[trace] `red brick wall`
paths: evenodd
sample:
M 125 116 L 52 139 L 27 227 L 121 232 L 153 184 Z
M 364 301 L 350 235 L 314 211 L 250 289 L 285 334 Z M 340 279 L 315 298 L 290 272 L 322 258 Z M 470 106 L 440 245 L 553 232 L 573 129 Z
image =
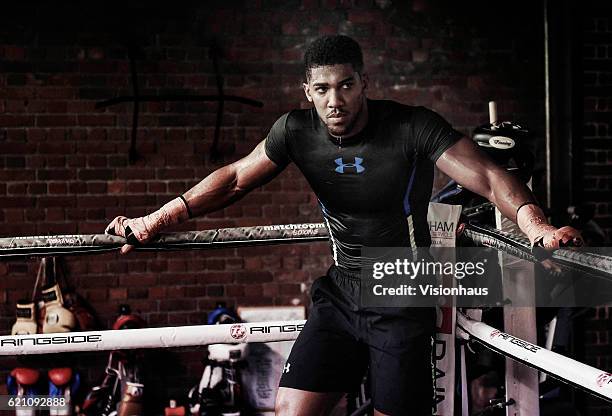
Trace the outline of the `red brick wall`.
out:
M 585 202 L 595 204 L 596 208 L 595 221 L 606 231 L 608 246 L 612 238 L 612 71 L 612 4 L 594 2 L 587 2 L 584 8 L 582 22 L 582 63 L 584 102 L 582 152 L 583 167 L 582 180 L 584 185 L 583 194 Z M 589 364 L 609 371 L 612 367 L 612 357 L 610 353 L 610 344 L 612 340 L 612 324 L 609 307 L 600 307 L 589 313 L 584 322 L 585 331 L 584 360 Z M 609 404 L 585 396 L 585 407 L 594 415 L 612 414 Z
M 607 241 L 612 241 L 612 100 L 612 22 L 609 17 L 612 12 L 610 5 L 591 6 L 585 9 L 583 24 L 583 55 L 584 105 L 583 170 L 584 196 L 585 202 L 596 203 L 596 221 L 607 232 Z
M 0 19 L 0 236 L 70 233 L 99 233 L 115 215 L 141 216 L 182 192 L 222 164 L 208 160 L 216 111 L 215 103 L 152 103 L 142 104 L 137 149 L 143 158 L 131 166 L 128 157 L 132 105 L 123 104 L 100 110 L 93 108 L 97 101 L 131 93 L 126 44 L 136 45 L 140 93 L 145 94 L 216 94 L 216 84 L 208 47 L 215 37 L 223 54 L 221 61 L 225 92 L 263 101 L 262 109 L 226 102 L 221 138 L 225 163 L 246 155 L 284 111 L 307 105 L 301 91 L 301 56 L 306 44 L 321 34 L 341 32 L 354 36 L 364 48 L 372 98 L 390 98 L 435 109 L 467 135 L 477 125 L 487 122 L 487 100 L 498 99 L 500 115 L 530 126 L 540 138 L 543 134 L 543 74 L 541 8 L 528 2 L 504 11 L 504 19 L 489 19 L 499 7 L 482 1 L 460 6 L 434 1 L 295 1 L 235 1 L 202 5 L 125 6 L 107 11 L 102 5 L 67 7 L 35 2 L 4 12 Z M 218 299 L 233 305 L 285 305 L 295 298 L 305 299 L 299 287 L 324 272 L 330 261 L 327 244 L 194 252 L 68 257 L 69 283 L 91 302 L 106 325 L 113 321 L 118 303 L 130 303 L 152 326 L 200 324 Z M 316 200 L 294 166 L 278 178 L 225 210 L 185 224 L 180 229 L 311 221 L 320 221 Z M 154 372 L 159 381 L 152 386 L 164 401 L 167 392 L 177 397 L 196 381 L 201 369 L 199 350 L 150 351 L 155 363 L 169 363 Z M 15 300 L 29 296 L 36 272 L 34 261 L 0 262 L 0 330 L 6 333 L 12 323 Z M 86 378 L 93 380 L 100 376 L 105 354 L 83 354 L 76 363 L 91 368 Z

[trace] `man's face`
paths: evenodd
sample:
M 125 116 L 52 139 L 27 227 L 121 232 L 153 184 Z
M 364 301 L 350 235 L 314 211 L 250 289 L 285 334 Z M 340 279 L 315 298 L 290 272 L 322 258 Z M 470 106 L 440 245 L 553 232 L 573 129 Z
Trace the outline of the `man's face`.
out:
M 332 136 L 343 137 L 358 133 L 365 125 L 367 114 L 363 111 L 366 102 L 365 91 L 367 84 L 367 77 L 354 71 L 351 64 L 338 64 L 311 68 L 308 83 L 303 84 L 304 89 L 307 99 L 314 104 L 316 111 Z

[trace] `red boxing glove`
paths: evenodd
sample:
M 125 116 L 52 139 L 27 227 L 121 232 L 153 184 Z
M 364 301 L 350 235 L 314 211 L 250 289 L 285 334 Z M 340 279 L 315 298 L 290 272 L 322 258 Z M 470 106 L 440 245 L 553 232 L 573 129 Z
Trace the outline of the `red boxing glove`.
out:
M 49 411 L 49 416 L 69 416 L 73 414 L 72 410 L 73 398 L 80 385 L 80 376 L 70 368 L 66 367 L 63 368 L 53 368 L 48 371 L 49 389 L 49 395 L 53 397 L 62 398 L 61 405 L 57 407 L 52 407 Z

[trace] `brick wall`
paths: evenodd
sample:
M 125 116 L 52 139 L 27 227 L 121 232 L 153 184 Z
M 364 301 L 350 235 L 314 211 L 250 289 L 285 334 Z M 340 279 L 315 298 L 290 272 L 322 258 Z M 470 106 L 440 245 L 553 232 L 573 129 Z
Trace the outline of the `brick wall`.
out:
M 583 194 L 584 201 L 596 205 L 595 221 L 606 231 L 608 245 L 612 239 L 612 101 L 611 97 L 612 87 L 612 15 L 612 6 L 603 2 L 590 1 L 585 4 L 582 17 L 582 61 L 584 108 L 583 118 L 584 122 L 582 142 L 582 159 L 584 163 L 582 168 Z M 589 313 L 584 322 L 585 333 L 584 358 L 586 362 L 599 368 L 608 369 L 612 368 L 612 358 L 609 352 L 612 339 L 612 326 L 609 307 L 599 307 Z M 585 407 L 594 415 L 612 414 L 611 406 L 600 401 L 584 396 Z
M 584 107 L 583 166 L 584 197 L 585 201 L 596 204 L 596 221 L 606 232 L 608 241 L 612 240 L 612 187 L 611 183 L 612 173 L 612 100 L 611 96 L 612 88 L 612 22 L 609 16 L 612 11 L 612 6 L 595 3 L 585 10 L 583 21 L 583 57 Z
M 504 19 L 489 19 L 498 7 L 481 1 L 459 6 L 432 0 L 407 2 L 375 1 L 231 1 L 200 5 L 186 3 L 179 7 L 126 4 L 108 11 L 103 5 L 75 6 L 28 3 L 0 15 L 0 236 L 70 233 L 99 233 L 115 215 L 140 216 L 179 194 L 219 166 L 247 154 L 282 112 L 307 105 L 301 91 L 301 56 L 306 44 L 321 34 L 340 32 L 354 36 L 363 46 L 371 81 L 370 96 L 434 108 L 467 135 L 476 126 L 488 121 L 486 101 L 498 99 L 501 115 L 531 127 L 539 138 L 543 136 L 543 61 L 541 9 L 527 1 L 504 11 Z M 118 303 L 130 303 L 152 326 L 200 324 L 218 299 L 233 305 L 286 305 L 296 298 L 305 301 L 299 286 L 322 274 L 330 262 L 326 243 L 293 246 L 160 254 L 105 255 L 67 258 L 70 284 L 91 303 L 107 326 L 113 321 Z M 321 220 L 314 197 L 294 166 L 277 178 L 229 208 L 177 228 L 188 229 Z M 262 109 L 226 102 L 221 135 L 222 161 L 212 163 L 209 157 L 217 108 L 215 103 L 162 102 L 141 104 L 137 146 L 141 158 L 131 165 L 128 154 L 132 122 L 132 104 L 120 104 L 100 110 L 94 107 L 97 101 L 132 93 L 128 47 L 133 46 L 140 94 L 216 94 L 216 82 L 210 51 L 213 40 L 223 54 L 220 62 L 225 92 L 262 101 Z M 169 394 L 179 398 L 199 377 L 201 349 L 183 349 L 149 352 L 155 363 L 172 363 L 155 369 L 156 382 L 147 387 L 163 402 Z M 15 300 L 29 296 L 35 275 L 34 261 L 0 263 L 0 329 L 6 333 L 12 323 Z M 84 354 L 77 359 L 82 368 L 89 367 L 88 381 L 99 378 L 107 354 Z M 3 368 L 11 368 L 14 360 L 3 359 Z

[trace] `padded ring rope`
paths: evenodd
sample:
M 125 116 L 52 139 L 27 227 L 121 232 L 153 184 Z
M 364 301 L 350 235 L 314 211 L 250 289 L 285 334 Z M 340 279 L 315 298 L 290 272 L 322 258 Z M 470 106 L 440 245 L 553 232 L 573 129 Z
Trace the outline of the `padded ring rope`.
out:
M 464 332 L 461 336 L 466 339 L 473 339 L 491 350 L 520 362 L 528 366 L 544 372 L 566 383 L 586 391 L 607 401 L 612 402 L 612 374 L 587 365 L 510 335 L 481 322 L 473 320 L 458 311 L 457 316 L 457 327 Z
M 224 247 L 235 247 L 268 244 L 278 244 L 297 243 L 328 240 L 329 236 L 324 223 L 303 223 L 275 225 L 213 229 L 198 231 L 171 233 L 163 233 L 145 245 L 135 247 L 136 250 L 148 251 L 208 249 Z M 125 238 L 102 234 L 35 236 L 0 238 L 0 259 L 19 257 L 86 254 L 93 254 L 118 250 L 126 242 Z M 523 259 L 533 262 L 537 261 L 531 250 L 528 239 L 473 222 L 465 224 L 464 235 L 476 245 L 492 247 Z M 575 250 L 559 249 L 552 253 L 552 260 L 566 266 L 584 270 L 595 275 L 612 278 L 612 257 L 596 253 Z
M 538 261 L 532 253 L 528 239 L 509 233 L 498 230 L 489 226 L 470 222 L 465 225 L 464 232 L 465 236 L 472 241 L 475 245 L 482 246 L 491 247 L 528 261 L 534 262 Z M 562 265 L 582 270 L 600 277 L 612 278 L 612 257 L 592 252 L 587 252 L 582 248 L 578 250 L 559 249 L 552 252 L 551 259 L 555 262 Z
M 253 343 L 294 340 L 303 328 L 305 321 L 275 321 L 270 322 L 185 326 L 95 331 L 41 334 L 6 336 L 0 336 L 0 355 L 15 355 L 42 354 L 67 352 L 102 351 L 124 349 L 166 348 L 173 347 L 198 346 L 222 343 Z
M 303 223 L 301 224 L 290 224 L 244 227 L 212 229 L 199 231 L 168 233 L 162 233 L 145 245 L 136 246 L 135 250 L 148 251 L 177 250 L 196 250 L 272 244 L 280 244 L 310 242 L 328 239 L 327 228 L 321 223 Z M 119 250 L 126 242 L 126 238 L 103 234 L 76 235 L 35 236 L 0 238 L 0 260 L 5 258 L 61 255 L 92 254 Z
M 324 223 L 303 223 L 301 224 L 290 224 L 213 229 L 198 231 L 171 233 L 163 233 L 145 245 L 135 247 L 136 250 L 148 251 L 208 249 L 226 247 L 235 247 L 256 245 L 298 243 L 327 240 L 329 236 Z M 127 241 L 121 237 L 102 234 L 82 235 L 33 236 L 0 238 L 0 259 L 19 257 L 88 254 L 107 252 L 118 250 Z M 465 224 L 464 235 L 476 245 L 491 247 L 532 262 L 538 261 L 531 251 L 529 241 L 525 238 L 501 231 L 485 225 L 471 222 Z M 566 266 L 580 269 L 601 277 L 612 278 L 612 257 L 596 253 L 575 250 L 559 249 L 552 253 L 552 260 Z

